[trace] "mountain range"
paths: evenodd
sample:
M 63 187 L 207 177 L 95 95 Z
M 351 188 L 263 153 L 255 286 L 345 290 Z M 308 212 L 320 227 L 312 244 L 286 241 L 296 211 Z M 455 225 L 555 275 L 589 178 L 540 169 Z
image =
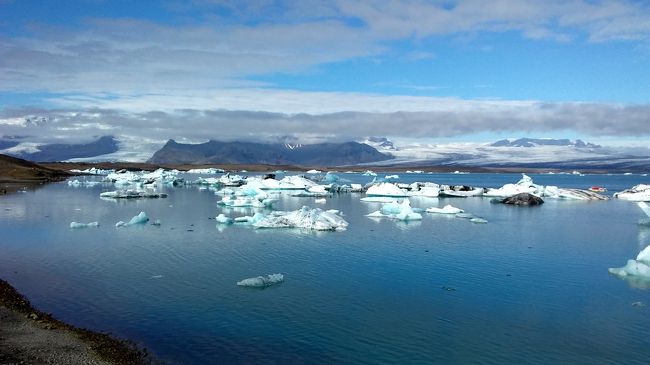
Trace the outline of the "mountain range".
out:
M 35 161 L 83 161 L 87 162 L 110 161 L 198 164 L 277 164 L 311 166 L 333 166 L 356 165 L 402 167 L 444 166 L 498 168 L 538 168 L 572 170 L 588 169 L 610 171 L 650 172 L 650 149 L 646 147 L 606 147 L 580 140 L 531 138 L 505 139 L 490 143 L 446 143 L 436 144 L 414 143 L 398 143 L 386 137 L 371 137 L 359 142 L 302 144 L 299 140 L 290 136 L 284 136 L 267 143 L 237 141 L 231 142 L 210 141 L 197 144 L 178 143 L 174 140 L 153 143 L 132 138 L 105 136 L 87 143 L 78 144 L 40 144 L 29 142 L 30 138 L 26 136 L 0 136 L 0 153 Z
M 225 142 L 211 140 L 205 143 L 197 144 L 182 144 L 170 139 L 166 144 L 151 157 L 147 162 L 162 164 L 176 163 L 213 164 L 275 164 L 311 166 L 327 166 L 350 165 L 383 161 L 391 159 L 391 155 L 381 153 L 371 146 L 355 142 L 333 143 L 322 143 L 305 145 L 281 143 L 270 144 L 251 142 Z

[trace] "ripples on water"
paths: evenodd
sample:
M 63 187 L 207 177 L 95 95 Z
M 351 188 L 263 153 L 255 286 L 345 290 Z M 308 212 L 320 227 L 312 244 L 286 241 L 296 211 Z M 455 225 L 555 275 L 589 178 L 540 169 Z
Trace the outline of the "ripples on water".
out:
M 66 321 L 136 340 L 166 361 L 181 363 L 489 363 L 574 364 L 615 363 L 646 364 L 648 360 L 650 317 L 649 307 L 631 305 L 638 301 L 650 306 L 650 293 L 645 282 L 623 281 L 609 275 L 606 268 L 620 266 L 650 243 L 650 228 L 636 224 L 643 215 L 634 203 L 613 200 L 602 202 L 547 201 L 542 207 L 522 208 L 490 204 L 488 199 L 412 199 L 412 206 L 422 208 L 451 204 L 489 220 L 487 225 L 472 224 L 468 220 L 424 213 L 422 222 L 377 221 L 363 216 L 381 205 L 359 202 L 360 194 L 336 195 L 323 204 L 313 204 L 313 198 L 281 197 L 275 209 L 292 210 L 304 205 L 342 211 L 350 224 L 348 231 L 315 233 L 298 230 L 255 230 L 242 226 L 218 227 L 211 218 L 222 212 L 235 216 L 251 214 L 252 210 L 218 208 L 212 191 L 189 188 L 167 189 L 168 199 L 115 202 L 99 200 L 99 193 L 111 187 L 71 188 L 63 183 L 0 198 L 0 276 L 7 279 L 41 308 Z M 615 192 L 647 181 L 641 176 L 578 176 L 534 175 L 535 183 L 581 188 L 600 184 Z M 518 175 L 499 174 L 441 175 L 402 175 L 402 182 L 425 181 L 495 187 L 520 179 Z M 277 272 L 285 275 L 285 283 L 261 290 L 235 286 L 240 279 Z M 148 225 L 117 229 L 112 226 L 119 220 L 126 221 L 142 210 L 163 224 L 159 227 Z M 100 221 L 101 227 L 70 231 L 69 222 Z M 367 176 L 341 175 L 359 182 L 368 182 Z

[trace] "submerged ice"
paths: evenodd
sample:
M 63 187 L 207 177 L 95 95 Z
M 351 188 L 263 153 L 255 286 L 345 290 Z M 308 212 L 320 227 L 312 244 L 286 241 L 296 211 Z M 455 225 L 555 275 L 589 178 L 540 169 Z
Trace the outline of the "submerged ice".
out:
M 277 273 L 275 274 L 270 274 L 266 276 L 261 276 L 250 278 L 244 279 L 236 283 L 238 286 L 253 287 L 265 287 L 280 283 L 284 281 L 284 277 L 283 274 Z

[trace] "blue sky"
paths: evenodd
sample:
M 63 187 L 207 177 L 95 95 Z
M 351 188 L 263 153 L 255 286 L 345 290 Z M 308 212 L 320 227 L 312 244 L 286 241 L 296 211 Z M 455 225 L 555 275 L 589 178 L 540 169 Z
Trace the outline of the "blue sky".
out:
M 293 134 L 306 140 L 357 139 L 376 134 L 402 140 L 488 140 L 510 136 L 577 138 L 614 143 L 646 144 L 650 127 L 650 3 L 644 1 L 570 0 L 566 1 L 472 0 L 445 1 L 399 0 L 273 1 L 200 0 L 122 1 L 84 0 L 51 1 L 0 0 L 0 135 L 21 134 L 21 118 L 43 114 L 51 120 L 50 127 L 38 133 L 59 138 L 134 133 L 147 126 L 155 126 L 150 138 L 168 139 L 242 138 Z

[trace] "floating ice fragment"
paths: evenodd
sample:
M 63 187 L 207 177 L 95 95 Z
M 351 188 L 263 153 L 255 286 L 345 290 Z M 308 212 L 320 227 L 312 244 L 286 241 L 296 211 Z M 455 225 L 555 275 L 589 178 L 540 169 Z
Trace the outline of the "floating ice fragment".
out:
M 138 215 L 134 216 L 128 223 L 128 225 L 141 224 L 147 223 L 150 220 L 144 211 L 141 211 Z
M 265 287 L 269 286 L 283 282 L 284 278 L 283 274 L 278 273 L 276 274 L 270 274 L 265 277 L 264 276 L 260 276 L 252 278 L 248 278 L 237 282 L 237 286 L 254 287 Z
M 465 212 L 462 209 L 454 207 L 450 205 L 446 205 L 442 208 L 433 207 L 425 209 L 427 210 L 425 211 L 429 213 L 448 214 L 454 214 L 461 213 Z
M 82 223 L 74 222 L 74 221 L 70 223 L 70 228 L 72 229 L 76 229 L 94 227 L 99 227 L 99 223 L 95 221 L 95 222 L 86 223 Z
M 610 268 L 607 270 L 611 273 L 620 277 L 637 276 L 645 278 L 650 279 L 650 245 L 640 252 L 635 260 L 628 260 L 627 264 L 623 267 L 619 268 Z
M 321 198 L 319 199 L 315 199 L 314 202 L 317 203 L 322 204 L 326 203 L 326 199 L 325 198 Z
M 232 218 L 228 217 L 227 217 L 223 214 L 219 214 L 215 219 L 217 223 L 224 224 L 231 224 L 235 221 Z
M 132 218 L 131 219 L 128 223 L 126 223 L 122 221 L 117 222 L 115 226 L 118 227 L 126 226 L 130 225 L 143 224 L 148 223 L 149 219 L 145 212 L 142 211 L 137 215 Z
M 480 224 L 485 224 L 489 222 L 486 219 L 478 217 L 475 217 L 470 219 L 470 222 Z

